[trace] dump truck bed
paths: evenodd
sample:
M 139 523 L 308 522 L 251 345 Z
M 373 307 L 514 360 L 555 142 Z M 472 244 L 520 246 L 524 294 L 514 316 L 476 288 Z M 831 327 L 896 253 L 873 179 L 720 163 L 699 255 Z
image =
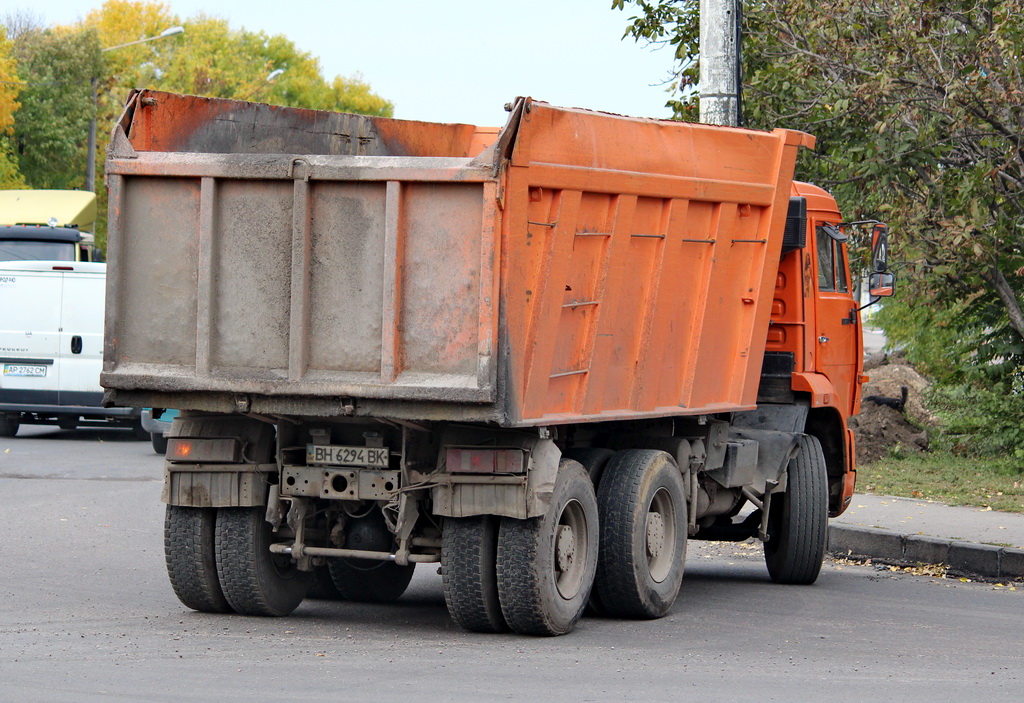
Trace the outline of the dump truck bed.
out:
M 304 415 L 364 415 L 400 419 L 460 419 L 514 426 L 715 412 L 754 407 L 797 147 L 811 144 L 810 136 L 790 131 L 759 132 L 616 116 L 519 99 L 502 130 L 327 113 L 145 91 L 133 95 L 115 133 L 107 163 L 110 198 L 106 346 L 102 383 L 119 404 Z

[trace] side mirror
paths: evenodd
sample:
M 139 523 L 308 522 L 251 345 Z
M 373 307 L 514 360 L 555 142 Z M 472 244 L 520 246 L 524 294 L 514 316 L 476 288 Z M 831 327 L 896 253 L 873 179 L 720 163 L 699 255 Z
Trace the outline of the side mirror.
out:
M 890 297 L 894 295 L 895 291 L 895 275 L 890 272 L 876 272 L 869 275 L 869 285 L 870 295 L 874 297 Z
M 887 225 L 880 223 L 873 226 L 872 231 L 872 243 L 871 247 L 872 255 L 871 270 L 877 273 L 881 273 L 888 270 L 887 260 L 888 250 L 888 230 Z

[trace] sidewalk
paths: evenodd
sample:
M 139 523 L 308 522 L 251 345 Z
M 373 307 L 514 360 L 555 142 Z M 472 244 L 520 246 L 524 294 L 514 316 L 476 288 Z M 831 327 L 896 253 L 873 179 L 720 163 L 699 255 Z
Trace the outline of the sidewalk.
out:
M 830 521 L 829 536 L 829 551 L 835 554 L 867 557 L 900 563 L 944 564 L 954 572 L 991 578 L 1024 578 L 1024 514 L 1004 513 L 973 507 L 954 507 L 922 500 L 864 494 L 857 494 L 844 514 Z

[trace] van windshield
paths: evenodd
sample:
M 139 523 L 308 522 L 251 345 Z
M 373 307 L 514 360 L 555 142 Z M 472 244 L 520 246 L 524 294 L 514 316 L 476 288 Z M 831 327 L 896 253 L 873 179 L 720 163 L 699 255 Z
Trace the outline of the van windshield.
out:
M 64 241 L 4 240 L 0 240 L 0 261 L 48 260 L 71 261 L 76 260 L 76 243 Z

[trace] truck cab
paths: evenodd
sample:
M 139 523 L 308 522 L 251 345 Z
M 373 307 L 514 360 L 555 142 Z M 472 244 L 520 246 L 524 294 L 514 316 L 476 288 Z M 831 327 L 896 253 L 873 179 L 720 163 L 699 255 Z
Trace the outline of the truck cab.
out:
M 808 433 L 816 437 L 822 445 L 829 479 L 829 514 L 834 517 L 842 513 L 850 503 L 855 485 L 854 438 L 846 420 L 860 411 L 863 364 L 863 341 L 856 282 L 851 274 L 848 247 L 852 227 L 844 223 L 835 200 L 827 191 L 808 183 L 794 182 L 790 201 L 789 226 L 777 277 L 756 414 L 760 417 L 797 412 Z M 874 248 L 885 248 L 884 224 L 874 228 Z
M 89 231 L 95 224 L 97 210 L 95 193 L 83 191 L 51 190 L 0 190 L 0 261 L 48 260 L 55 261 L 100 261 L 101 257 L 95 247 L 94 235 Z

